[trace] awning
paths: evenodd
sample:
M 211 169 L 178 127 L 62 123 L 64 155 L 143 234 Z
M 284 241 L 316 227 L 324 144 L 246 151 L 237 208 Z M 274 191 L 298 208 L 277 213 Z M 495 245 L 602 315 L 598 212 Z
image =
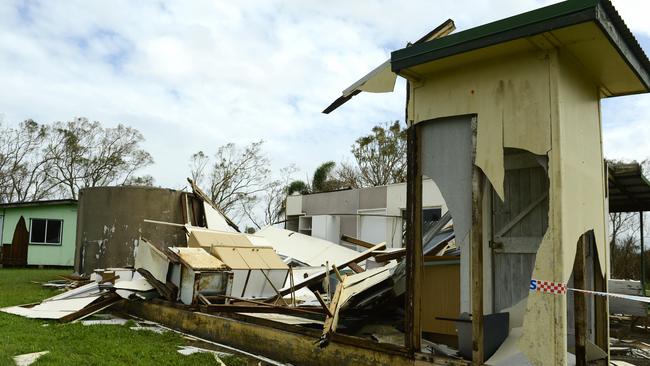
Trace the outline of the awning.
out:
M 631 163 L 629 164 L 610 164 L 608 167 L 609 207 L 609 212 L 629 212 L 650 211 L 650 182 L 643 176 L 641 166 L 637 163 Z

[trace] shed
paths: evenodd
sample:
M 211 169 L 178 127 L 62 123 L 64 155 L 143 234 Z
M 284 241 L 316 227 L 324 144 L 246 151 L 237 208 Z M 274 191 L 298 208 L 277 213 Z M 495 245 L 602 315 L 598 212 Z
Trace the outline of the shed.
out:
M 586 364 L 586 344 L 590 340 L 604 350 L 608 349 L 607 298 L 589 298 L 566 291 L 567 286 L 581 289 L 607 291 L 608 266 L 605 225 L 607 180 L 601 141 L 600 98 L 648 92 L 650 85 L 650 61 L 609 0 L 570 0 L 436 39 L 419 42 L 391 53 L 390 71 L 407 79 L 406 117 L 408 133 L 406 348 L 415 353 L 420 349 L 422 285 L 421 219 L 423 175 L 434 179 L 454 219 L 455 237 L 461 248 L 460 310 L 472 313 L 473 363 L 480 364 L 488 358 L 482 345 L 493 329 L 484 328 L 484 315 L 510 310 L 510 325 L 522 328 L 511 333 L 513 346 L 505 356 L 535 364 L 566 365 L 569 350 L 575 353 L 578 365 Z M 523 318 L 517 319 L 514 308 L 523 309 Z M 376 87 L 372 91 L 385 91 L 392 88 Z

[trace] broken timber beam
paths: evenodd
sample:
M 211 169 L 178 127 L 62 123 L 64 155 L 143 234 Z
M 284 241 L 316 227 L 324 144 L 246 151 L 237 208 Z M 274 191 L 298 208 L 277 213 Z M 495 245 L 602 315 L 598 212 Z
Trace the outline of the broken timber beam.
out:
M 586 351 L 587 321 L 586 306 L 586 294 L 581 292 L 573 291 L 574 301 L 574 319 L 575 341 L 575 346 L 576 366 L 587 366 Z M 585 235 L 583 234 L 578 241 L 573 271 L 574 288 L 586 290 L 585 241 Z
M 112 292 L 102 299 L 94 303 L 87 306 L 80 310 L 70 314 L 69 314 L 57 320 L 62 323 L 74 321 L 82 319 L 94 314 L 107 308 L 122 300 L 122 297 L 113 292 Z
M 483 290 L 483 192 L 483 174 L 479 167 L 475 165 L 476 159 L 477 125 L 477 118 L 475 115 L 471 120 L 472 136 L 472 153 L 471 202 L 472 206 L 471 215 L 470 249 L 471 271 L 471 296 L 472 318 L 472 359 L 474 365 L 482 365 L 485 360 L 483 312 L 484 305 Z
M 313 291 L 313 292 L 317 299 L 320 304 L 328 317 L 333 317 L 333 315 L 330 310 L 328 306 L 322 297 L 322 295 L 317 291 Z
M 388 252 L 384 252 L 378 253 L 375 254 L 374 257 L 377 262 L 385 262 L 390 260 L 397 259 L 404 257 L 406 254 L 406 248 L 400 248 L 400 249 Z
M 365 269 L 360 266 L 356 263 L 349 263 L 348 267 L 354 271 L 356 273 L 360 273 L 365 271 Z
M 407 174 L 406 221 L 406 241 L 405 245 L 406 253 L 405 263 L 406 267 L 405 319 L 405 346 L 408 352 L 413 355 L 421 350 L 421 288 L 423 260 L 422 241 L 422 192 L 421 131 L 420 125 L 411 124 L 407 130 Z
M 352 237 L 346 235 L 342 235 L 340 239 L 349 243 L 353 244 L 366 248 L 371 248 L 375 245 L 368 242 Z
M 161 296 L 166 299 L 171 301 L 175 301 L 176 299 L 178 288 L 171 282 L 167 283 L 163 283 L 155 278 L 149 271 L 143 268 L 138 268 L 137 271 L 140 274 L 146 279 L 148 283 L 152 285 Z
M 207 313 L 228 313 L 232 312 L 239 313 L 272 313 L 302 317 L 309 315 L 323 315 L 323 311 L 319 308 L 310 309 L 275 306 L 249 305 L 216 304 L 209 305 L 200 305 L 199 307 L 200 311 Z
M 322 348 L 326 347 L 329 343 L 332 335 L 335 332 L 338 320 L 339 304 L 339 300 L 344 287 L 342 279 L 338 284 L 329 306 L 329 313 L 324 323 L 323 332 L 319 341 L 319 347 Z

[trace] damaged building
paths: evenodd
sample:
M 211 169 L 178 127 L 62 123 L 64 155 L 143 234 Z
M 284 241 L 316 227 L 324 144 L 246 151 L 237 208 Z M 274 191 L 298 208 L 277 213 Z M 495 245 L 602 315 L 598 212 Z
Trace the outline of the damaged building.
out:
M 75 321 L 111 306 L 132 315 L 281 362 L 304 365 L 566 365 L 607 364 L 609 360 L 608 305 L 608 296 L 609 257 L 606 239 L 608 176 L 602 153 L 600 99 L 650 91 L 650 62 L 609 0 L 571 0 L 456 33 L 450 20 L 405 48 L 392 52 L 391 58 L 344 91 L 324 112 L 330 113 L 360 92 L 392 92 L 397 76 L 407 79 L 408 170 L 404 206 L 389 206 L 404 213 L 388 213 L 389 203 L 368 204 L 360 198 L 366 193 L 348 191 L 349 212 L 307 211 L 308 204 L 290 197 L 286 207 L 295 231 L 269 226 L 253 234 L 243 233 L 190 181 L 193 192 L 127 187 L 83 189 L 79 199 L 75 268 L 82 276 L 74 279 L 71 290 L 36 304 L 8 307 L 1 311 L 29 317 Z M 399 242 L 383 227 L 376 236 L 363 236 L 365 223 L 344 223 L 336 214 L 360 215 L 365 210 L 385 209 L 385 215 L 405 217 L 405 231 Z M 434 220 L 424 220 L 427 195 L 440 195 L 441 215 Z M 365 197 L 385 194 L 376 189 Z M 356 246 L 341 246 L 341 240 Z

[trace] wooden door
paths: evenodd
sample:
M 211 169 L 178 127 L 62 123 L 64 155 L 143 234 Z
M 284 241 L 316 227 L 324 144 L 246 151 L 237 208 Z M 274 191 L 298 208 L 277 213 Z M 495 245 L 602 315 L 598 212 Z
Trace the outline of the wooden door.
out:
M 27 229 L 24 217 L 21 216 L 16 226 L 13 236 L 11 245 L 2 245 L 2 264 L 5 266 L 27 266 L 27 259 L 29 239 L 29 233 Z
M 535 262 L 535 256 L 548 225 L 548 178 L 545 168 L 545 157 L 538 157 L 530 153 L 518 150 L 505 155 L 504 202 L 499 198 L 495 191 L 492 195 L 492 239 L 490 244 L 493 256 L 493 300 L 495 313 L 517 303 L 527 296 L 531 277 Z

